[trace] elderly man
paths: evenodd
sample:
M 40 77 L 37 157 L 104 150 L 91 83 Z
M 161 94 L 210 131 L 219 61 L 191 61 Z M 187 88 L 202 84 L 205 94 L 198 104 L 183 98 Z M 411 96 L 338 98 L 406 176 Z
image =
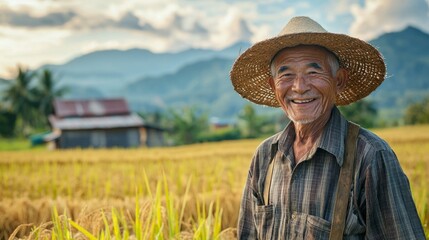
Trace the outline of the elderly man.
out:
M 369 131 L 347 121 L 335 106 L 352 103 L 368 95 L 383 82 L 385 74 L 385 65 L 379 52 L 368 43 L 346 35 L 329 33 L 308 17 L 295 17 L 289 22 L 278 36 L 255 44 L 239 57 L 232 68 L 231 77 L 235 90 L 245 98 L 258 104 L 282 108 L 291 122 L 283 131 L 265 140 L 258 148 L 252 160 L 241 204 L 238 228 L 239 239 L 426 239 L 412 197 L 408 181 L 394 153 L 387 143 Z

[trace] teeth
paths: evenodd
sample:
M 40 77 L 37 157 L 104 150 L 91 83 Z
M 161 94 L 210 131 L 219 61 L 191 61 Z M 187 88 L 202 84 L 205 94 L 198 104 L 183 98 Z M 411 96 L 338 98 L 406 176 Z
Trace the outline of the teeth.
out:
M 308 103 L 314 100 L 315 99 L 309 99 L 305 100 L 292 100 L 292 102 L 300 104 L 303 103 Z

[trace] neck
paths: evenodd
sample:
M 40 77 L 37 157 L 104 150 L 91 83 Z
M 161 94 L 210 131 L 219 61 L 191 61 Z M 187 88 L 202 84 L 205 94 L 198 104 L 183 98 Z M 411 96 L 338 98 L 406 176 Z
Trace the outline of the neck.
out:
M 317 119 L 309 123 L 303 124 L 296 122 L 293 123 L 295 131 L 294 149 L 296 161 L 299 161 L 303 155 L 307 152 L 313 147 L 317 140 L 321 135 L 326 124 L 329 120 L 332 111 L 329 111 L 325 114 L 324 114 Z
M 304 124 L 298 123 L 294 123 L 295 133 L 295 142 L 305 143 L 309 142 L 314 141 L 322 134 L 324 127 L 329 119 L 328 117 L 324 117 L 316 120 L 310 123 Z

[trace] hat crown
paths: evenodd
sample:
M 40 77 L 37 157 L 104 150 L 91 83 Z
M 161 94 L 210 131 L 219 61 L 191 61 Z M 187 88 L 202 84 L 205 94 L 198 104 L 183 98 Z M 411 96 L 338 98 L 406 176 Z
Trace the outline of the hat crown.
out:
M 326 33 L 327 31 L 319 24 L 310 18 L 309 17 L 299 16 L 300 17 L 295 17 L 291 19 L 278 35 L 279 36 L 290 34 L 303 33 L 313 32 L 314 33 Z
M 253 45 L 238 57 L 233 66 L 230 74 L 230 78 L 235 90 L 243 97 L 255 103 L 268 106 L 280 107 L 275 93 L 270 85 L 268 80 L 272 78 L 270 62 L 279 51 L 287 47 L 294 47 L 300 45 L 314 45 L 323 47 L 334 54 L 338 58 L 341 68 L 344 68 L 348 73 L 348 80 L 343 90 L 336 94 L 336 105 L 346 105 L 367 96 L 379 86 L 384 80 L 386 69 L 383 58 L 378 50 L 368 43 L 356 38 L 346 35 L 327 32 L 323 27 L 313 20 L 307 17 L 293 17 L 279 34 L 279 36 L 264 40 Z

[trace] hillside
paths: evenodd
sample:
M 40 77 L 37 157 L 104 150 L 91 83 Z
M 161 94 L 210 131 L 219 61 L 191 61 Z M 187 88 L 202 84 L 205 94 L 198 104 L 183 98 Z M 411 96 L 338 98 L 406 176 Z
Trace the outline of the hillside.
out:
M 144 78 L 130 85 L 125 89 L 126 95 L 132 109 L 136 110 L 149 111 L 163 109 L 170 107 L 191 106 L 193 105 L 206 110 L 212 115 L 216 116 L 227 117 L 236 114 L 242 107 L 246 101 L 242 99 L 239 95 L 235 93 L 229 79 L 229 70 L 234 60 L 228 59 L 215 58 L 209 60 L 200 62 L 186 66 L 175 73 L 157 77 L 152 77 Z
M 249 46 L 249 43 L 240 42 L 228 48 L 220 50 L 194 49 L 173 53 L 154 53 L 144 49 L 114 50 L 99 51 L 87 54 L 71 60 L 63 65 L 47 66 L 61 77 L 61 84 L 71 86 L 72 91 L 66 98 L 78 98 L 113 97 L 123 96 L 127 98 L 133 110 L 151 111 L 186 105 L 197 105 L 207 110 L 212 115 L 228 116 L 235 115 L 245 102 L 233 90 L 229 80 L 229 72 L 234 59 Z M 391 120 L 398 119 L 409 104 L 416 101 L 429 94 L 429 35 L 413 27 L 408 27 L 401 31 L 384 34 L 370 42 L 382 52 L 387 65 L 387 80 L 373 93 L 368 98 L 374 102 L 384 118 Z
M 386 117 L 399 117 L 403 110 L 411 103 L 421 99 L 425 96 L 429 95 L 429 35 L 413 27 L 406 27 L 403 31 L 385 34 L 370 42 L 381 51 L 385 59 L 387 67 L 387 77 L 383 84 L 369 97 L 376 103 L 377 107 L 385 113 Z
M 85 91 L 92 92 L 95 88 L 101 94 L 106 96 L 119 95 L 118 89 L 122 89 L 126 85 L 142 77 L 155 77 L 173 73 L 185 66 L 197 62 L 219 57 L 232 59 L 237 57 L 241 51 L 249 46 L 249 43 L 243 42 L 239 42 L 229 47 L 221 50 L 201 49 L 190 49 L 174 53 L 156 53 L 143 49 L 115 50 L 105 50 L 92 52 L 75 58 L 61 65 L 47 65 L 40 67 L 50 69 L 58 74 L 61 78 L 61 85 L 76 86 L 91 89 Z

